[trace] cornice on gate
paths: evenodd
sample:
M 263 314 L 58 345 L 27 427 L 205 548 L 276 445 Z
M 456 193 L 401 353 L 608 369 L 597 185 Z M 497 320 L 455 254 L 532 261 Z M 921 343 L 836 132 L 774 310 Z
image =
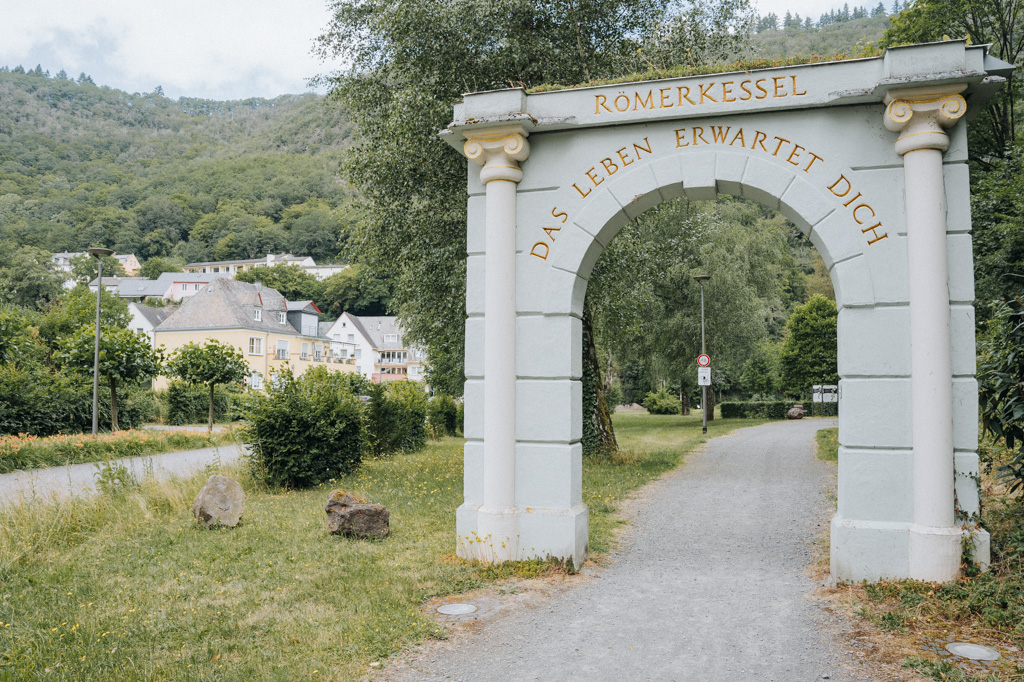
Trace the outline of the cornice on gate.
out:
M 467 94 L 455 107 L 454 120 L 440 135 L 461 152 L 466 139 L 477 136 L 470 131 L 514 124 L 529 133 L 698 117 L 884 102 L 890 90 L 962 84 L 968 119 L 981 108 L 1013 70 L 1013 66 L 988 54 L 988 46 L 970 46 L 961 40 L 891 48 L 878 57 L 648 81 L 604 85 L 529 94 L 518 88 Z

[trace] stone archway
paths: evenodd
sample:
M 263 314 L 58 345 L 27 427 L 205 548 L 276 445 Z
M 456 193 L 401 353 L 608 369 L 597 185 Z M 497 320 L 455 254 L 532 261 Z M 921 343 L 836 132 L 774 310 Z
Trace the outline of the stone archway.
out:
M 878 58 L 532 94 L 516 89 L 466 95 L 444 136 L 470 158 L 466 351 L 465 502 L 457 511 L 458 554 L 487 561 L 551 556 L 580 563 L 587 553 L 588 525 L 581 484 L 581 314 L 587 279 L 601 251 L 631 217 L 672 198 L 713 199 L 722 193 L 745 197 L 781 211 L 807 234 L 829 267 L 839 310 L 838 342 L 841 401 L 838 512 L 832 522 L 832 573 L 839 580 L 891 577 L 948 580 L 957 575 L 964 533 L 971 533 L 979 561 L 987 561 L 987 534 L 964 520 L 977 512 L 977 426 L 972 265 L 965 120 L 995 91 L 1010 66 L 960 41 L 892 49 Z

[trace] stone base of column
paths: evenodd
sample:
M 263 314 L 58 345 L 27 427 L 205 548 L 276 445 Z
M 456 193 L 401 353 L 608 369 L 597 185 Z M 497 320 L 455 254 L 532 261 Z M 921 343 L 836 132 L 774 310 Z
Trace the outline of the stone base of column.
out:
M 921 526 L 914 524 L 909 529 L 909 577 L 920 581 L 948 582 L 955 579 L 959 573 L 962 553 L 963 530 L 957 526 L 949 528 Z
M 589 521 L 587 505 L 579 504 L 570 509 L 535 509 L 517 510 L 504 514 L 496 514 L 475 506 L 461 505 L 456 512 L 457 538 L 457 555 L 466 559 L 495 563 L 511 560 L 543 559 L 554 558 L 563 561 L 571 561 L 578 569 L 586 559 L 589 549 Z M 511 542 L 506 539 L 504 547 L 496 538 L 504 531 L 506 538 L 512 529 Z
M 927 581 L 946 582 L 956 578 L 960 569 L 963 539 L 968 537 L 973 546 L 972 559 L 985 570 L 989 563 L 989 534 L 983 530 L 965 531 L 958 527 L 944 528 L 930 528 L 907 523 L 849 520 L 836 514 L 831 521 L 830 566 L 833 579 L 841 581 L 853 581 L 907 578 Z

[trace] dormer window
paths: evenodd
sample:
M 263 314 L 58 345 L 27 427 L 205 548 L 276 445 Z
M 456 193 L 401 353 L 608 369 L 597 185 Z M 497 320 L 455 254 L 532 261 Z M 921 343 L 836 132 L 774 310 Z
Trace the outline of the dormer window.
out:
M 387 342 L 397 342 L 397 335 L 395 334 L 385 334 L 384 337 L 384 341 Z
M 277 315 L 277 319 L 278 323 L 282 325 L 286 324 L 286 321 L 287 317 L 285 312 L 278 312 Z
M 257 321 L 262 321 L 262 310 L 259 308 L 255 308 L 254 311 L 254 320 Z

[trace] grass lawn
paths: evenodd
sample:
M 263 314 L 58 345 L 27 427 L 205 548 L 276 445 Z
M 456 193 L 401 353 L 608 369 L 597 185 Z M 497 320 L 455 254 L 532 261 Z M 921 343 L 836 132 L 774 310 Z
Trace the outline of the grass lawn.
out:
M 240 479 L 248 495 L 242 524 L 235 529 L 202 530 L 193 523 L 190 503 L 206 477 L 162 483 L 149 481 L 121 493 L 53 504 L 33 503 L 0 513 L 0 678 L 72 680 L 234 680 L 361 679 L 369 665 L 427 637 L 445 637 L 444 630 L 420 610 L 425 598 L 468 591 L 512 575 L 527 576 L 558 569 L 538 561 L 488 568 L 455 559 L 454 510 L 462 500 L 462 440 L 449 438 L 409 455 L 365 462 L 358 471 L 327 486 L 307 491 L 270 490 L 257 485 L 240 470 L 226 472 Z M 613 541 L 617 503 L 633 490 L 676 465 L 684 455 L 704 441 L 699 418 L 624 414 L 614 417 L 622 454 L 584 463 L 584 497 L 591 510 L 591 547 L 598 554 L 608 551 Z M 332 486 L 347 488 L 390 507 L 392 535 L 384 541 L 353 541 L 327 535 L 323 507 Z M 709 437 L 760 422 L 753 420 L 716 420 L 709 425 Z

